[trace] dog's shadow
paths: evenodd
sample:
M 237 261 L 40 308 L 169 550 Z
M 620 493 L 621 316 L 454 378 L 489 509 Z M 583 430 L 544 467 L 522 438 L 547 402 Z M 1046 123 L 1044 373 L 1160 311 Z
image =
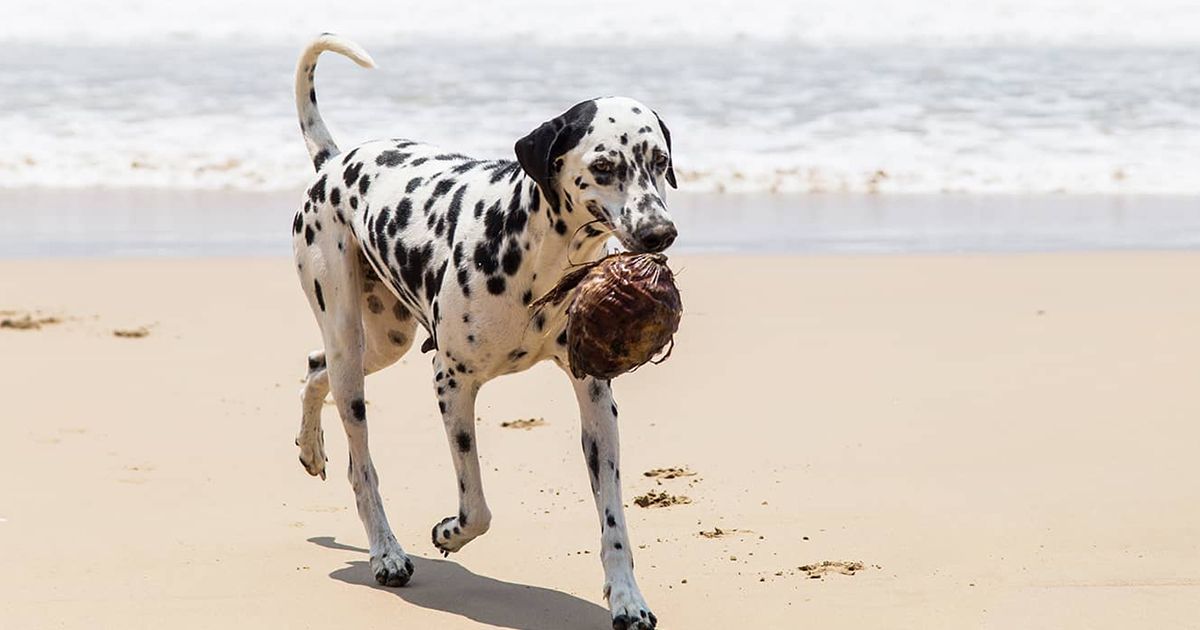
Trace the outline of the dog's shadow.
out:
M 598 605 L 562 592 L 534 586 L 501 581 L 472 573 L 455 562 L 427 559 L 410 555 L 415 571 L 413 582 L 402 588 L 384 587 L 375 582 L 367 560 L 349 561 L 346 567 L 333 571 L 329 577 L 343 582 L 391 593 L 413 605 L 459 615 L 487 625 L 518 630 L 567 630 L 577 628 L 604 628 L 612 624 L 608 611 Z M 308 541 L 329 549 L 353 551 L 367 554 L 368 550 L 339 543 L 331 537 L 313 537 Z

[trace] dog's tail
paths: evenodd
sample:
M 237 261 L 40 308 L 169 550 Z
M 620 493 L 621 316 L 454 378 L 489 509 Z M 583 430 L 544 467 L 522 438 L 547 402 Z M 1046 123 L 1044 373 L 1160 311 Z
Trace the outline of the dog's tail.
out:
M 295 78 L 295 93 L 297 110 L 303 135 L 315 168 L 319 169 L 325 161 L 340 151 L 331 136 L 318 110 L 313 79 L 318 56 L 325 51 L 333 51 L 349 58 L 360 66 L 367 68 L 375 68 L 375 63 L 365 50 L 353 42 L 330 33 L 323 33 L 309 44 L 302 53 L 298 62 Z

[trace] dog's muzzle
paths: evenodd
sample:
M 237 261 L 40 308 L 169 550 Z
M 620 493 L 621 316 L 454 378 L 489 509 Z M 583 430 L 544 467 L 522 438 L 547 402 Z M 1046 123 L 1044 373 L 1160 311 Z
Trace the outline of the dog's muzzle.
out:
M 678 234 L 677 230 L 674 224 L 668 221 L 658 221 L 639 228 L 634 235 L 641 251 L 647 253 L 656 253 L 667 249 L 675 240 Z

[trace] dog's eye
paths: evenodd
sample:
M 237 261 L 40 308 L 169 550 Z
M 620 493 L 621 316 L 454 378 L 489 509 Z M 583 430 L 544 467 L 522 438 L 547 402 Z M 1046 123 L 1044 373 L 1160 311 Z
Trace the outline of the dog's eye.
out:
M 597 172 L 606 173 L 611 171 L 613 167 L 612 163 L 606 159 L 599 159 L 591 163 L 591 169 Z
M 667 167 L 669 162 L 669 159 L 666 154 L 662 153 L 657 153 L 654 158 L 654 163 L 655 167 L 659 169 L 663 169 Z

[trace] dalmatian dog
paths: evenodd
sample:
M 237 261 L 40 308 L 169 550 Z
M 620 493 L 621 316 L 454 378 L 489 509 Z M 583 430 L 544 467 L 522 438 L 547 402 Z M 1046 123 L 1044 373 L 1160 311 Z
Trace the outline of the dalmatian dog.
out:
M 359 45 L 328 33 L 309 44 L 298 62 L 295 90 L 300 126 L 317 173 L 292 224 L 296 268 L 322 335 L 324 349 L 309 353 L 299 435 L 300 461 L 309 474 L 324 478 L 326 461 L 320 417 L 325 396 L 331 391 L 349 443 L 349 478 L 369 543 L 370 567 L 378 584 L 399 587 L 411 580 L 414 567 L 388 525 L 368 444 L 364 376 L 393 364 L 413 345 L 419 326 L 428 337 L 421 349 L 432 353 L 433 382 L 457 477 L 458 511 L 432 527 L 432 545 L 448 556 L 487 531 L 492 517 L 484 495 L 475 437 L 475 401 L 482 385 L 496 377 L 524 370 L 543 360 L 554 360 L 570 380 L 580 407 L 582 448 L 602 532 L 600 553 L 613 628 L 646 630 L 657 624 L 636 582 L 621 493 L 617 415 L 610 381 L 572 376 L 569 370 L 563 305 L 533 306 L 574 265 L 601 257 L 611 236 L 632 252 L 659 252 L 670 246 L 678 234 L 664 203 L 665 185 L 675 186 L 669 130 L 649 107 L 629 98 L 609 97 L 583 101 L 515 142 L 515 160 L 474 158 L 405 139 L 374 140 L 340 154 L 318 111 L 313 79 L 317 57 L 324 51 L 334 51 L 367 68 L 375 64 Z

